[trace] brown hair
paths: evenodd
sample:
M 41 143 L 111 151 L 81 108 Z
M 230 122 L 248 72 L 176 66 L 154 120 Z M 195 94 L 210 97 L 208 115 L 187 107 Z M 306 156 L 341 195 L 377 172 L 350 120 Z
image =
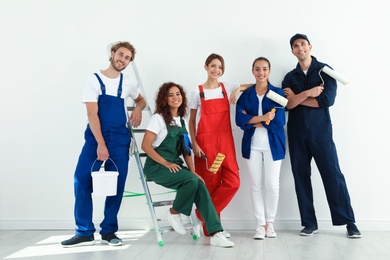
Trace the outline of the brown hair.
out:
M 225 70 L 225 65 L 224 60 L 222 56 L 218 54 L 213 53 L 211 54 L 206 58 L 205 65 L 208 66 L 214 59 L 218 59 L 221 63 L 222 67 L 222 76 Z
M 132 57 L 131 57 L 130 61 L 133 61 L 135 57 L 136 51 L 133 45 L 128 42 L 122 42 L 121 41 L 114 43 L 111 47 L 111 52 L 115 52 L 114 53 L 121 47 L 123 47 L 127 49 L 132 53 Z M 111 61 L 111 56 L 109 60 Z
M 173 120 L 173 118 L 171 114 L 170 108 L 167 102 L 169 91 L 172 87 L 177 87 L 179 90 L 181 94 L 182 98 L 182 103 L 180 107 L 178 109 L 178 116 L 180 117 L 184 117 L 187 113 L 187 99 L 186 94 L 182 86 L 173 82 L 167 82 L 163 84 L 162 84 L 159 89 L 157 93 L 157 95 L 155 103 L 155 113 L 161 114 L 167 126 L 169 126 Z
M 269 67 L 269 69 L 271 69 L 271 65 L 269 60 L 267 58 L 263 57 L 259 57 L 257 58 L 253 61 L 252 68 L 253 71 L 256 62 L 259 61 L 266 61 L 268 63 Z

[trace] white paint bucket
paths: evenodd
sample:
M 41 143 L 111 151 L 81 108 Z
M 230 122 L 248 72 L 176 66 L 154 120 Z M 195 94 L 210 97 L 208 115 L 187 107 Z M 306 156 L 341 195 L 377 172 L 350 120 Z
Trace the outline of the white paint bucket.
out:
M 118 174 L 118 169 L 115 163 L 109 158 L 113 163 L 117 169 L 117 171 L 105 171 L 104 166 L 105 162 L 104 161 L 99 171 L 93 172 L 92 173 L 92 169 L 96 161 L 96 159 L 92 166 L 91 171 L 92 180 L 93 188 L 93 195 L 96 196 L 115 196 L 117 193 L 117 183 L 119 172 Z

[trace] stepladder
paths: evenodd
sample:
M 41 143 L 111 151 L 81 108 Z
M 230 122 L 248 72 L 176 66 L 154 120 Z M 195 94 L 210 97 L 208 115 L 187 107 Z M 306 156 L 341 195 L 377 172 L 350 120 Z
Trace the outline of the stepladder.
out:
M 146 130 L 147 123 L 151 117 L 153 113 L 149 102 L 148 102 L 146 93 L 141 81 L 136 65 L 133 60 L 132 65 L 132 71 L 138 83 L 138 87 L 139 91 L 146 101 L 146 106 L 143 111 L 142 119 L 143 123 L 139 128 L 132 128 L 131 122 L 128 122 L 128 126 L 131 136 L 130 155 L 134 160 L 137 166 L 138 171 L 143 190 L 143 195 L 145 196 L 147 205 L 153 225 L 153 228 L 156 235 L 159 247 L 164 245 L 163 234 L 175 230 L 168 224 L 162 225 L 162 219 L 158 217 L 158 214 L 162 213 L 165 207 L 166 212 L 173 204 L 176 191 L 163 188 L 163 187 L 146 178 L 144 171 L 144 161 L 148 155 L 140 149 L 140 144 L 143 136 Z M 200 227 L 201 223 L 199 222 L 194 209 L 193 210 L 190 216 L 181 215 L 183 222 L 185 228 L 195 240 L 199 238 L 200 234 Z M 128 111 L 131 112 L 134 108 L 134 104 L 128 104 Z M 133 193 L 125 191 L 124 197 L 131 197 Z M 157 191 L 154 191 L 156 186 L 159 186 Z

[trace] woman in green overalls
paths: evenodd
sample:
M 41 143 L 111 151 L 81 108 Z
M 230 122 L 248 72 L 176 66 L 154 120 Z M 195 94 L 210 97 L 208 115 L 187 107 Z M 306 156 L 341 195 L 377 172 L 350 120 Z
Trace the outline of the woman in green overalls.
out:
M 195 171 L 191 155 L 185 154 L 183 156 L 187 166 L 185 166 L 177 147 L 182 134 L 188 134 L 183 118 L 186 114 L 187 110 L 187 100 L 185 92 L 181 86 L 172 82 L 166 82 L 159 89 L 156 100 L 155 112 L 151 119 L 144 136 L 142 144 L 142 148 L 148 156 L 145 163 L 144 172 L 147 178 L 164 187 L 177 190 L 176 197 L 171 208 L 168 211 L 166 215 L 167 219 L 177 233 L 185 234 L 186 230 L 181 220 L 180 213 L 189 216 L 191 212 L 194 203 L 204 219 L 207 231 L 211 234 L 210 244 L 223 247 L 230 247 L 235 246 L 233 242 L 225 238 L 222 233 L 223 229 L 207 189 L 202 178 Z

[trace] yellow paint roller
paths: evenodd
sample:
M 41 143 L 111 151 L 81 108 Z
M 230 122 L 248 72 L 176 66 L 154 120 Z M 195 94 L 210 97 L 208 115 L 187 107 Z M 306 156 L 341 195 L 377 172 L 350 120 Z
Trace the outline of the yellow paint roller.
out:
M 208 161 L 206 155 L 202 154 L 201 157 L 202 158 L 206 160 L 206 169 L 214 174 L 216 174 L 218 171 L 222 163 L 225 158 L 225 155 L 221 153 L 218 153 L 213 163 L 209 169 L 208 166 Z
M 271 111 L 271 112 L 275 113 L 276 112 L 276 108 L 272 108 Z M 269 121 L 266 121 L 266 125 L 269 125 L 271 120 L 267 120 Z
M 276 108 L 283 108 L 287 105 L 288 101 L 289 100 L 284 97 L 271 90 L 270 89 L 266 95 L 266 96 L 273 101 L 281 105 L 283 107 L 276 107 L 271 109 L 271 112 L 275 113 L 276 112 Z M 270 120 L 268 120 L 267 122 L 266 120 L 266 125 L 268 125 L 270 124 Z

